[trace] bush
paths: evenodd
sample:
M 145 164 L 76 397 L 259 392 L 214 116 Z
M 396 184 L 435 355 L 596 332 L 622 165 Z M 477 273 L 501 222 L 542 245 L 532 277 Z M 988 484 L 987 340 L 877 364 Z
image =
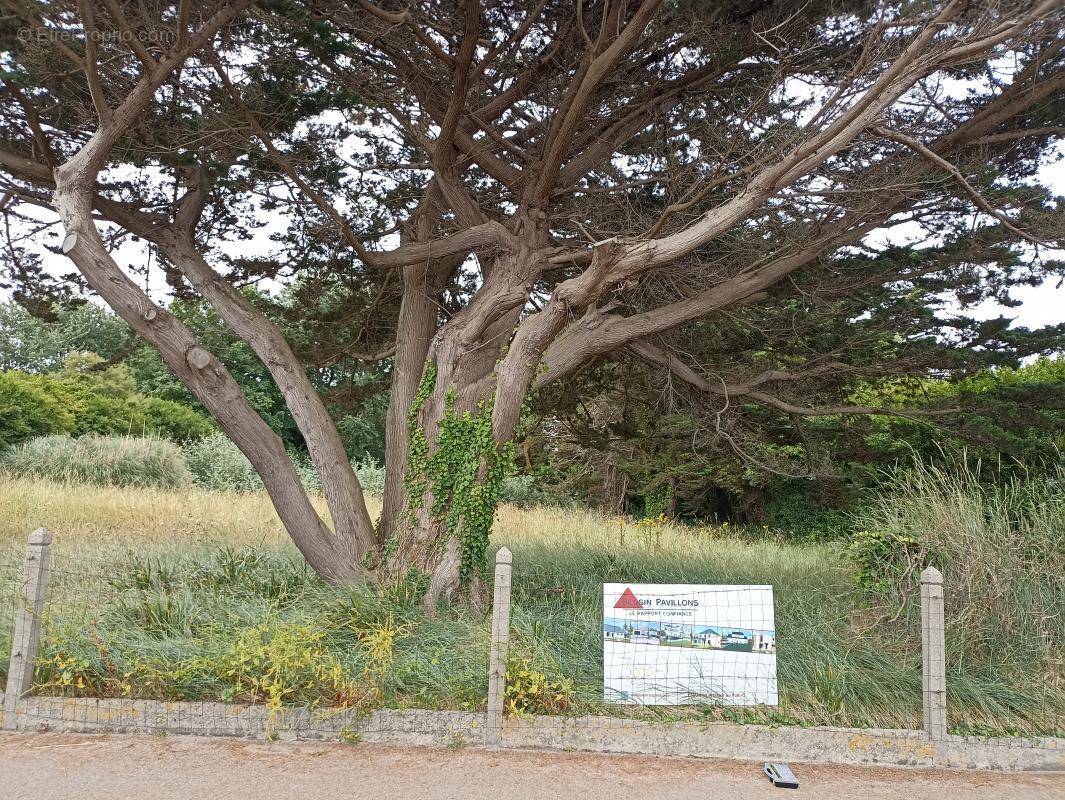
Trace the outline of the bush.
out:
M 94 353 L 72 353 L 67 358 L 63 373 L 58 376 L 42 376 L 40 380 L 48 382 L 50 391 L 66 398 L 75 417 L 74 435 L 88 434 L 157 436 L 177 441 L 202 438 L 214 430 L 212 423 L 188 405 L 142 394 L 136 391 L 136 382 L 125 363 L 104 367 L 101 358 Z
M 185 444 L 185 456 L 195 483 L 204 488 L 220 491 L 258 491 L 263 489 L 262 481 L 248 460 L 234 443 L 223 434 L 219 433 Z M 361 464 L 353 464 L 365 491 L 372 494 L 382 494 L 384 486 L 384 469 L 372 461 Z M 320 478 L 309 457 L 304 453 L 289 452 L 294 467 L 304 487 L 311 491 L 322 491 Z
M 818 503 L 813 495 L 811 486 L 806 483 L 791 482 L 778 485 L 773 489 L 771 499 L 766 502 L 764 508 L 767 523 L 773 529 L 781 532 L 789 539 L 801 542 L 824 542 L 846 539 L 854 529 L 852 515 L 845 511 L 826 507 Z
M 139 395 L 127 397 L 113 397 L 93 391 L 92 387 L 67 384 L 75 417 L 74 435 L 97 434 L 102 435 L 162 437 L 174 441 L 182 441 L 201 438 L 211 433 L 213 427 L 210 422 L 188 407 L 171 401 Z
M 370 494 L 380 496 L 384 495 L 385 479 L 385 471 L 383 466 L 371 459 L 361 462 L 352 462 L 364 491 Z
M 0 446 L 15 444 L 36 436 L 66 433 L 74 435 L 128 436 L 133 435 L 161 437 L 177 441 L 201 438 L 215 429 L 210 421 L 186 405 L 141 394 L 135 391 L 132 378 L 124 364 L 97 370 L 100 359 L 89 354 L 69 355 L 65 372 L 57 375 L 33 375 L 17 372 L 0 373 Z
M 31 437 L 53 434 L 68 433 L 74 429 L 74 417 L 62 402 L 43 388 L 37 378 L 17 372 L 2 372 L 0 376 L 0 448 L 19 443 Z
M 523 507 L 543 506 L 570 507 L 574 505 L 572 499 L 559 496 L 544 490 L 535 475 L 515 475 L 504 479 L 500 495 L 501 502 Z
M 220 491 L 256 491 L 263 488 L 262 481 L 248 460 L 234 443 L 222 433 L 217 433 L 195 441 L 187 443 L 184 449 L 185 458 L 194 482 L 204 488 Z
M 39 437 L 7 450 L 0 457 L 0 469 L 17 476 L 41 477 L 62 481 L 72 481 L 107 486 L 136 486 L 166 488 L 178 488 L 190 485 L 192 478 L 180 448 L 172 443 L 157 439 L 133 437 L 106 437 L 92 434 L 75 439 L 66 435 Z
M 130 400 L 131 411 L 142 419 L 141 428 L 145 433 L 166 438 L 176 442 L 199 439 L 211 434 L 215 429 L 211 422 L 189 407 L 180 403 L 149 396 L 143 396 L 135 400 Z

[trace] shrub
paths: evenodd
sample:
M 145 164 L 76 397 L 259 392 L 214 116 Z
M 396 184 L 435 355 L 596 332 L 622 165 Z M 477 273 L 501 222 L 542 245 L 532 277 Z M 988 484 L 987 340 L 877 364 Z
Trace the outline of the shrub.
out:
M 68 382 L 75 415 L 74 436 L 93 433 L 108 436 L 154 436 L 176 441 L 198 439 L 210 434 L 214 428 L 210 422 L 187 406 L 158 398 L 135 395 L 127 397 L 114 397 L 99 393 L 90 386 L 79 386 L 74 382 Z
M 367 493 L 380 496 L 384 494 L 385 480 L 385 468 L 374 460 L 370 459 L 360 462 L 352 462 L 363 489 Z
M 221 432 L 185 444 L 185 456 L 194 481 L 198 485 L 211 490 L 244 492 L 263 490 L 262 480 L 246 457 L 232 441 Z M 320 477 L 307 455 L 289 451 L 296 472 L 305 488 L 311 491 L 321 491 Z M 366 467 L 355 465 L 362 479 L 364 474 L 371 479 L 371 486 L 363 485 L 367 492 L 378 493 L 375 470 L 381 471 L 380 484 L 383 490 L 383 470 L 372 463 Z
M 199 439 L 211 434 L 215 429 L 210 421 L 186 405 L 156 397 L 142 396 L 130 403 L 134 411 L 139 414 L 142 421 L 141 429 L 146 433 L 166 438 L 178 442 Z
M 576 504 L 570 498 L 554 494 L 544 489 L 535 475 L 511 475 L 504 479 L 500 495 L 501 502 L 527 508 L 537 506 L 572 507 Z
M 551 715 L 564 714 L 570 710 L 575 700 L 573 681 L 559 674 L 557 669 L 550 669 L 534 663 L 533 658 L 508 658 L 505 681 L 505 708 L 508 713 L 516 715 L 527 714 L 542 714 Z
M 67 398 L 75 417 L 75 426 L 71 433 L 75 436 L 94 434 L 105 436 L 137 435 L 142 432 L 134 422 L 127 403 L 124 399 L 97 393 L 88 386 L 80 386 L 75 382 L 56 382 L 51 388 L 53 392 L 62 392 Z
M 135 391 L 132 377 L 124 364 L 97 370 L 99 357 L 92 358 L 93 354 L 74 353 L 68 357 L 65 372 L 54 375 L 33 375 L 17 372 L 0 373 L 0 446 L 19 443 L 35 436 L 65 433 L 74 435 L 97 434 L 104 436 L 156 436 L 178 441 L 201 438 L 214 430 L 212 423 L 187 405 L 141 394 Z
M 71 353 L 67 358 L 62 376 L 42 376 L 41 381 L 48 381 L 50 391 L 67 398 L 75 417 L 74 435 L 88 434 L 157 436 L 177 441 L 202 438 L 215 430 L 211 422 L 186 404 L 144 395 L 136 391 L 136 382 L 125 363 L 104 367 L 100 357 L 92 353 Z
M 196 484 L 205 488 L 220 491 L 255 491 L 263 488 L 262 481 L 248 460 L 234 443 L 222 433 L 217 433 L 186 444 L 184 450 L 186 462 Z
M 221 659 L 209 661 L 204 666 L 226 684 L 220 696 L 226 701 L 265 702 L 271 712 L 279 712 L 283 704 L 299 702 L 337 706 L 349 705 L 348 699 L 357 693 L 357 688 L 345 675 L 337 656 L 329 650 L 325 632 L 315 627 L 282 621 L 272 615 L 266 622 L 241 631 Z
M 2 372 L 0 376 L 0 447 L 16 444 L 34 436 L 65 433 L 72 431 L 74 427 L 74 417 L 61 401 L 42 387 L 38 378 L 16 372 Z
M 0 468 L 13 475 L 50 478 L 54 480 L 80 482 L 106 486 L 140 486 L 164 488 L 179 488 L 190 484 L 192 478 L 180 448 L 174 444 L 158 439 L 134 437 L 107 437 L 94 434 L 75 438 L 65 435 L 39 437 L 7 450 L 0 457 Z
M 673 494 L 673 486 L 667 482 L 662 482 L 647 491 L 643 498 L 644 502 L 643 517 L 650 519 L 655 519 L 666 516 Z
M 812 487 L 805 483 L 788 482 L 775 485 L 771 498 L 764 505 L 766 521 L 771 528 L 784 534 L 787 539 L 803 542 L 820 542 L 844 539 L 854 530 L 852 515 L 845 511 L 826 507 L 818 503 L 812 492 Z

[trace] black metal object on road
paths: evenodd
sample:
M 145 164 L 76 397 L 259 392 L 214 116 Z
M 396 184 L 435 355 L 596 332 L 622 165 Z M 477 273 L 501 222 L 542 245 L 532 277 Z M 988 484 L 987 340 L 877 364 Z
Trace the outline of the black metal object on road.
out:
M 766 762 L 763 767 L 764 772 L 774 786 L 781 788 L 799 788 L 798 780 L 790 768 L 786 763 L 776 763 Z

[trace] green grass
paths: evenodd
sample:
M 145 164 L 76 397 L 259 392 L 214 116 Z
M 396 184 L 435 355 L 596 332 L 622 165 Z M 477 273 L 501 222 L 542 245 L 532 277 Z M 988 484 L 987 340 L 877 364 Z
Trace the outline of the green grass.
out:
M 409 587 L 398 585 L 380 593 L 326 588 L 303 566 L 260 493 L 222 495 L 194 490 L 109 489 L 0 478 L 0 563 L 17 566 L 26 532 L 42 523 L 56 531 L 56 564 L 38 676 L 39 691 L 51 693 L 333 705 L 474 709 L 485 704 L 489 621 L 485 612 L 465 607 L 443 608 L 433 620 L 426 617 Z M 896 615 L 881 598 L 857 587 L 855 568 L 838 545 L 790 545 L 764 532 L 748 535 L 725 528 L 634 525 L 574 510 L 500 508 L 491 548 L 506 544 L 514 553 L 513 665 L 562 688 L 563 701 L 549 704 L 550 710 L 788 724 L 919 728 L 921 723 L 920 632 L 909 606 Z M 770 709 L 632 709 L 602 703 L 602 582 L 769 583 L 775 588 L 781 706 Z M 1007 659 L 992 651 L 972 651 L 950 661 L 951 723 L 961 731 L 1059 734 L 1065 701 L 1059 661 Z M 10 605 L 0 598 L 0 651 L 8 647 Z
M 107 487 L 115 486 L 156 487 L 166 489 L 176 489 L 191 484 L 192 477 L 180 447 L 166 440 L 146 437 L 122 436 L 101 436 L 90 434 L 76 438 L 66 435 L 42 436 L 5 450 L 0 455 L 0 470 L 19 476 L 83 482 Z

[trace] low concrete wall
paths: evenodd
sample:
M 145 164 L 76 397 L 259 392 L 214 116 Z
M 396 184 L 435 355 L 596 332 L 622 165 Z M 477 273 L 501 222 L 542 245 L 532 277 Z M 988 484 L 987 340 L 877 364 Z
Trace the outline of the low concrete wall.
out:
M 504 747 L 572 750 L 745 760 L 804 762 L 1006 770 L 1065 770 L 1065 739 L 978 738 L 949 736 L 943 741 L 930 741 L 923 733 L 914 731 L 781 727 L 730 724 L 653 723 L 607 717 L 528 717 L 508 717 L 504 722 L 501 741 Z M 287 709 L 274 713 L 260 705 L 50 697 L 26 697 L 17 703 L 15 726 L 18 731 L 59 730 L 81 732 L 161 733 L 382 743 L 431 746 L 482 745 L 485 740 L 485 713 L 419 710 L 380 710 L 366 715 L 350 710 Z
M 504 722 L 503 743 L 510 747 L 549 748 L 763 761 L 824 762 L 860 765 L 892 765 L 972 769 L 1015 770 L 1065 770 L 1065 739 L 1039 738 L 984 738 L 948 736 L 943 741 L 932 741 L 918 731 L 833 728 L 774 727 L 725 723 L 692 724 L 688 723 L 663 724 L 602 717 L 557 718 L 544 717 L 509 718 Z
M 145 700 L 48 697 L 30 696 L 17 703 L 16 731 L 116 732 L 121 733 L 159 733 L 308 740 L 391 743 L 428 746 L 456 746 L 481 743 L 484 735 L 484 714 L 465 712 L 385 709 L 364 714 L 352 709 L 323 709 L 287 708 L 273 712 L 265 706 L 203 702 L 164 702 Z

